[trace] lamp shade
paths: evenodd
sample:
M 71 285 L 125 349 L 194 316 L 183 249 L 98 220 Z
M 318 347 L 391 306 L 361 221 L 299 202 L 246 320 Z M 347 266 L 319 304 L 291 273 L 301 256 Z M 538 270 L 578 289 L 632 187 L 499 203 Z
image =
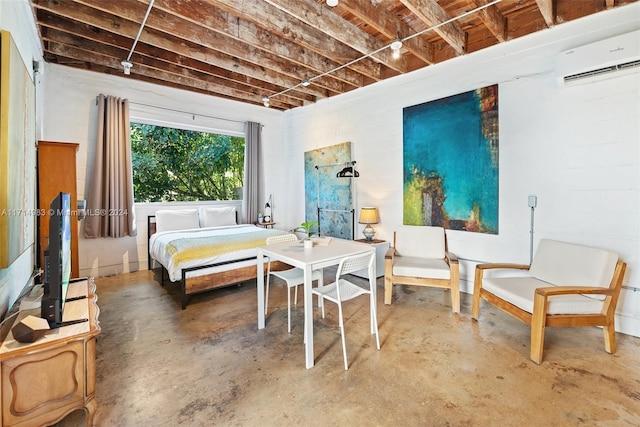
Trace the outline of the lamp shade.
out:
M 379 218 L 378 209 L 375 207 L 362 207 L 361 210 L 358 222 L 362 224 L 375 224 L 379 223 Z

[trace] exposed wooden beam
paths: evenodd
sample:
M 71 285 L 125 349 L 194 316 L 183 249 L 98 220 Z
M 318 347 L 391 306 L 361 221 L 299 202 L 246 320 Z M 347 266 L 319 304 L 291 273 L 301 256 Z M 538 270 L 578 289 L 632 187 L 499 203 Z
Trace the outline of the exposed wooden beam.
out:
M 285 87 L 290 87 L 298 82 L 297 76 L 301 73 L 312 73 L 316 71 L 292 67 L 290 63 L 275 55 L 270 54 L 247 45 L 241 46 L 237 43 L 228 44 L 226 37 L 183 20 L 183 25 L 170 23 L 174 21 L 157 12 L 150 16 L 147 22 L 151 24 L 143 31 L 140 40 L 150 45 L 165 49 L 170 52 L 179 52 L 194 59 L 209 63 L 233 71 L 247 74 L 253 77 L 263 79 L 273 84 Z M 46 11 L 114 33 L 131 35 L 122 47 L 129 50 L 132 43 L 131 39 L 138 32 L 139 23 L 99 10 L 73 2 L 59 2 L 51 0 L 34 0 L 34 5 L 40 10 Z M 334 93 L 339 93 L 352 89 L 333 79 L 325 79 L 317 82 L 317 86 L 323 86 Z M 308 92 L 317 97 L 326 97 L 327 93 L 322 89 L 309 88 Z M 160 26 L 162 22 L 166 23 L 163 29 L 170 31 L 178 27 L 173 33 L 162 32 L 153 29 L 152 26 Z M 144 14 L 144 6 L 135 11 L 128 9 L 123 12 Z M 194 41 L 194 45 L 182 43 L 174 38 L 174 35 L 188 41 Z M 260 58 L 260 64 L 251 64 L 251 60 L 258 62 L 254 58 Z
M 395 15 L 387 11 L 380 3 L 376 4 L 359 0 L 341 0 L 337 8 L 345 8 L 357 18 L 386 36 L 391 41 L 404 38 L 414 34 L 416 31 L 412 29 L 409 25 Z M 403 49 L 407 50 L 424 63 L 429 64 L 433 64 L 433 48 L 420 37 L 416 37 L 403 42 Z M 410 70 L 415 67 L 408 66 Z
M 554 7 L 553 0 L 536 0 L 539 9 L 546 23 L 547 27 L 553 27 L 555 24 Z
M 257 104 L 260 99 L 259 94 L 252 94 L 230 87 L 223 81 L 202 77 L 178 75 L 159 70 L 141 65 L 137 64 L 132 68 L 130 76 L 134 77 L 138 75 L 145 76 L 160 82 L 165 81 L 172 81 L 183 86 L 196 88 L 208 92 L 215 92 L 233 99 L 238 99 Z M 79 61 L 85 60 L 88 52 L 71 47 L 62 45 L 55 43 L 50 43 L 47 51 L 61 57 L 73 59 Z M 94 55 L 92 58 L 92 64 L 96 64 L 116 70 L 120 72 L 122 68 L 118 59 Z M 271 103 L 272 106 L 287 109 L 293 106 L 282 101 L 282 97 Z M 302 103 L 298 103 L 294 106 L 302 105 Z
M 452 18 L 433 0 L 400 0 L 408 9 L 423 21 L 427 26 L 431 27 L 445 22 Z M 433 29 L 441 37 L 459 54 L 463 54 L 466 49 L 466 34 L 455 22 L 451 22 Z
M 478 15 L 484 24 L 499 42 L 504 42 L 507 38 L 506 19 L 498 9 L 495 4 L 478 12 Z M 491 0 L 472 0 L 477 7 L 483 6 L 491 2 Z
M 321 55 L 325 55 L 328 63 L 334 62 L 331 66 L 327 67 L 322 71 L 328 71 L 351 61 L 361 56 L 359 52 L 341 43 L 337 43 L 323 33 L 308 25 L 296 19 L 275 7 L 263 1 L 253 1 L 239 2 L 235 0 L 190 0 L 190 4 L 194 2 L 219 8 L 238 18 L 243 22 L 252 22 L 271 33 L 273 37 L 290 41 L 298 44 L 301 48 L 308 49 Z M 372 59 L 365 59 L 354 64 L 348 68 L 377 81 L 381 80 L 382 65 Z M 174 3 L 169 0 L 157 0 L 166 3 Z M 189 12 L 193 15 L 198 13 Z
M 237 73 L 180 55 L 176 53 L 148 46 L 143 43 L 139 43 L 134 54 L 134 65 L 142 64 L 151 67 L 158 68 L 162 65 L 169 64 L 166 71 L 173 72 L 177 69 L 191 70 L 227 80 L 230 85 L 240 84 L 240 88 L 253 88 L 245 91 L 253 93 L 266 90 L 272 93 L 279 92 L 282 88 L 244 74 Z M 119 61 L 128 54 L 127 50 L 120 48 L 118 43 L 114 43 L 120 36 L 101 31 L 91 30 L 88 25 L 76 23 L 73 25 L 70 21 L 64 22 L 64 18 L 53 16 L 48 19 L 41 19 L 41 33 L 44 40 L 52 41 L 62 45 L 74 47 L 85 51 L 92 55 L 110 56 Z M 298 91 L 289 91 L 289 96 L 303 102 L 315 102 L 317 97 Z
M 228 70 L 246 74 L 255 78 L 262 78 L 272 84 L 287 87 L 297 81 L 263 67 L 259 67 L 244 60 L 242 53 L 233 51 L 221 52 L 203 47 L 199 45 L 191 45 L 177 40 L 172 36 L 148 28 L 141 36 L 141 42 L 171 52 L 179 52 L 184 55 L 203 62 L 209 63 Z M 90 32 L 103 31 L 120 37 L 113 43 L 128 51 L 132 43 L 132 39 L 122 34 L 136 34 L 139 25 L 125 19 L 114 17 L 112 15 L 70 2 L 60 2 L 33 0 L 38 8 L 38 16 L 45 21 L 53 19 L 52 16 L 58 16 L 57 22 L 50 25 L 61 25 L 63 29 L 69 31 L 69 26 L 78 25 L 89 25 Z M 269 63 L 268 55 L 263 61 L 276 69 L 279 65 L 280 58 L 273 64 Z M 211 42 L 223 42 L 214 37 Z M 324 97 L 320 92 L 318 96 Z M 64 19 L 73 20 L 69 22 Z
M 373 57 L 390 68 L 402 73 L 407 72 L 406 61 L 401 58 L 393 59 L 391 49 L 384 49 L 386 44 L 369 35 L 335 13 L 326 5 L 317 3 L 312 0 L 297 0 L 293 2 L 289 0 L 264 0 L 296 19 L 333 38 L 338 42 L 347 45 L 365 55 L 378 51 Z
M 322 72 L 332 63 L 327 57 L 304 48 L 297 44 L 259 27 L 251 22 L 243 20 L 219 9 L 209 5 L 200 0 L 190 0 L 187 5 L 171 0 L 156 0 L 154 6 L 158 18 L 153 23 L 165 28 L 170 24 L 172 33 L 183 31 L 183 28 L 193 28 L 192 36 L 198 39 L 200 43 L 214 49 L 227 49 L 234 46 L 236 52 L 249 49 L 253 56 L 247 60 L 260 64 L 265 52 L 275 58 L 280 58 L 280 63 L 296 64 L 305 68 L 300 68 L 296 74 L 299 82 Z M 363 75 L 349 70 L 344 70 L 333 75 L 329 79 L 336 79 L 355 87 L 360 87 L 364 85 Z M 208 43 L 209 36 L 215 33 L 225 36 L 225 42 L 218 44 Z M 105 3 L 101 0 L 83 0 L 96 4 Z M 337 85 L 331 85 L 328 89 L 339 92 Z M 176 17 L 181 19 L 178 23 L 171 24 Z M 282 65 L 281 71 L 293 68 Z M 109 2 L 110 7 L 116 0 Z M 144 4 L 143 0 L 138 0 L 139 3 Z M 325 79 L 326 85 L 331 84 Z M 152 21 L 151 14 L 148 21 Z M 117 0 L 126 2 L 130 0 Z

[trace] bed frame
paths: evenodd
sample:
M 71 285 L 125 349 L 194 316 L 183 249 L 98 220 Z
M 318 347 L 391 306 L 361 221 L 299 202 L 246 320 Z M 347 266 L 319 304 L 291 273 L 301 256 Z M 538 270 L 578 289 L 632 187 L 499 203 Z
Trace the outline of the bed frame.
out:
M 187 277 L 188 274 L 194 272 L 217 266 L 235 264 L 257 259 L 254 257 L 250 257 L 237 260 L 218 263 L 182 269 L 182 276 L 180 281 L 181 299 L 181 306 L 184 310 L 188 304 L 191 295 L 209 291 L 214 289 L 226 287 L 257 278 L 257 268 L 255 265 L 249 266 L 244 266 L 222 272 L 191 276 Z M 155 215 L 149 215 L 147 219 L 147 224 L 148 238 L 147 242 L 148 250 L 148 268 L 150 271 L 154 270 L 154 261 L 151 256 L 149 242 L 152 235 L 156 233 Z M 271 271 L 280 271 L 292 267 L 279 261 L 273 261 L 271 264 Z M 165 283 L 165 274 L 168 279 L 169 275 L 164 266 L 158 262 L 162 269 L 160 282 L 163 287 Z M 267 265 L 265 264 L 263 274 L 266 274 Z

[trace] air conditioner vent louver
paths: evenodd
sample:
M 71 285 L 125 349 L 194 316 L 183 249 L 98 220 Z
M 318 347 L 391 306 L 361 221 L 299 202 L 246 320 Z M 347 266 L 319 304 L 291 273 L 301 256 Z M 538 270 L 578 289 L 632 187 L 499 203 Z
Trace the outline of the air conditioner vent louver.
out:
M 566 76 L 564 78 L 565 83 L 580 80 L 586 78 L 594 77 L 606 74 L 640 67 L 640 60 L 635 60 L 622 64 L 606 67 L 584 72 Z
M 640 72 L 640 30 L 614 37 L 566 51 L 558 55 L 556 67 L 558 85 L 565 86 L 586 83 L 620 76 L 630 73 Z

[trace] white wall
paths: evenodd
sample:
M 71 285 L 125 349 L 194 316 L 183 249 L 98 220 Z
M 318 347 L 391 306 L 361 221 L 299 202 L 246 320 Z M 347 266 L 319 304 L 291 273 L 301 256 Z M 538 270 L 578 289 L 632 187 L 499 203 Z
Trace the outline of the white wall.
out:
M 636 3 L 566 24 L 354 91 L 285 113 L 287 143 L 280 169 L 284 177 L 281 187 L 273 190 L 276 200 L 288 200 L 284 223 L 295 225 L 304 217 L 304 188 L 301 184 L 292 189 L 286 183 L 304 181 L 303 156 L 306 151 L 350 141 L 360 175 L 356 182 L 357 206 L 378 206 L 382 222 L 376 225 L 377 238 L 392 240 L 394 227 L 402 223 L 402 108 L 499 83 L 500 156 L 499 167 L 499 235 L 493 235 L 448 230 L 449 248 L 461 258 L 462 288 L 472 293 L 473 270 L 477 261 L 529 263 L 530 211 L 527 201 L 529 195 L 538 195 L 538 205 L 535 211 L 535 246 L 540 238 L 551 238 L 611 249 L 617 252 L 628 264 L 625 286 L 640 288 L 639 262 L 640 236 L 639 172 L 640 108 L 639 73 L 574 87 L 558 88 L 554 71 L 556 55 L 568 49 L 640 29 L 640 4 Z M 640 293 L 624 288 L 618 307 L 618 330 L 640 336 Z M 364 226 L 358 225 L 357 235 Z
M 132 119 L 144 117 L 148 121 L 167 125 L 214 129 L 235 134 L 244 134 L 244 124 L 247 120 L 263 123 L 263 150 L 269 153 L 283 141 L 283 115 L 279 111 L 136 81 L 125 76 L 112 76 L 79 70 L 62 66 L 47 64 L 45 68 L 44 99 L 44 131 L 42 139 L 53 141 L 75 142 L 80 144 L 77 160 L 78 187 L 78 199 L 88 198 L 86 193 L 88 173 L 93 162 L 97 125 L 97 114 L 96 97 L 101 93 L 129 99 Z M 158 203 L 147 205 L 136 205 L 136 223 L 138 231 L 138 237 L 85 239 L 81 227 L 79 245 L 80 275 L 105 276 L 147 268 L 147 216 L 159 208 L 176 208 L 182 206 L 177 203 Z M 268 175 L 264 181 L 269 186 L 272 178 Z
M 39 97 L 39 77 L 33 73 L 32 61 L 42 61 L 42 55 L 35 25 L 29 5 L 28 0 L 14 0 L 12 1 L 0 1 L 0 29 L 9 31 L 14 42 L 32 78 L 36 79 L 36 97 Z M 35 243 L 29 247 L 6 269 L 0 269 L 0 316 L 4 313 L 14 302 L 23 288 L 32 282 L 31 277 L 35 262 Z M 35 140 L 26 149 L 27 156 L 35 156 Z M 34 221 L 27 221 L 27 226 L 31 229 L 24 231 L 36 236 Z M 35 170 L 27 172 L 32 174 L 29 180 L 35 183 Z M 36 117 L 37 125 L 39 129 L 39 117 Z

